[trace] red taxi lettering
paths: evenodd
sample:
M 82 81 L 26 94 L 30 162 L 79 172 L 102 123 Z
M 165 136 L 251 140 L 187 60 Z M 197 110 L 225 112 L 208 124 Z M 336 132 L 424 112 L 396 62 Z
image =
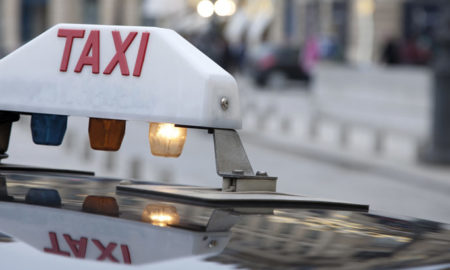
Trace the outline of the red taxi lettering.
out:
M 102 261 L 108 258 L 112 261 L 115 262 L 119 262 L 113 255 L 112 253 L 117 245 L 116 243 L 109 243 L 106 248 L 103 245 L 100 241 L 96 239 L 92 239 L 93 242 L 101 252 L 100 256 L 96 259 L 99 261 Z
M 127 245 L 121 245 L 121 249 L 123 258 L 125 264 L 131 264 L 131 258 L 129 250 Z
M 44 248 L 44 250 L 45 252 L 59 255 L 66 256 L 70 256 L 70 253 L 65 251 L 63 251 L 60 249 L 56 233 L 54 232 L 49 232 L 49 236 L 51 243 L 52 248 Z
M 130 32 L 123 42 L 119 31 L 112 31 L 112 35 L 116 52 L 104 70 L 102 74 L 109 75 L 113 72 L 117 65 L 119 65 L 122 76 L 129 76 L 130 74 L 127 59 L 125 54 L 131 44 L 132 44 L 138 33 L 136 32 Z M 76 65 L 74 71 L 78 73 L 82 72 L 84 66 L 89 65 L 92 69 L 92 73 L 97 74 L 100 72 L 100 30 L 92 30 L 89 35 Z M 58 37 L 66 38 L 65 47 L 61 61 L 60 70 L 62 72 L 67 72 L 68 66 L 70 59 L 73 42 L 75 38 L 84 38 L 85 30 L 59 29 L 58 32 Z M 133 76 L 140 77 L 145 59 L 150 33 L 148 32 L 143 32 L 142 34 L 133 72 Z
M 100 41 L 99 37 L 100 31 L 96 30 L 91 31 L 84 47 L 77 64 L 75 68 L 75 72 L 80 73 L 85 65 L 91 65 L 93 73 L 98 74 L 99 72 L 99 67 L 100 45 Z M 90 53 L 92 50 L 92 54 Z
M 73 240 L 70 235 L 66 234 L 63 235 L 63 236 L 70 248 L 75 257 L 80 258 L 85 258 L 86 254 L 87 244 L 87 238 L 85 237 L 81 237 L 80 240 Z
M 88 249 L 89 239 L 86 237 L 80 237 L 79 240 L 74 239 L 68 234 L 62 234 L 65 240 L 71 251 L 72 252 L 65 251 L 60 248 L 57 235 L 55 232 L 49 232 L 51 247 L 45 247 L 44 250 L 45 252 L 69 257 L 72 255 L 77 258 L 85 259 L 87 250 Z M 99 254 L 95 260 L 102 261 L 108 260 L 117 263 L 121 262 L 113 255 L 113 253 L 118 244 L 114 242 L 109 242 L 106 246 L 99 240 L 95 239 L 91 239 L 91 242 L 96 246 Z M 131 264 L 131 254 L 128 245 L 121 244 L 120 247 L 124 264 Z
M 137 34 L 137 32 L 133 32 L 129 33 L 129 34 L 123 43 L 122 42 L 121 38 L 120 33 L 119 31 L 112 31 L 113 40 L 115 45 L 116 53 L 108 65 L 103 73 L 105 74 L 109 74 L 113 71 L 117 64 L 119 64 L 122 75 L 128 76 L 129 75 L 129 71 L 127 61 L 125 54 L 126 51 L 133 41 Z
M 139 49 L 137 57 L 133 74 L 133 76 L 139 77 L 141 73 L 147 49 L 148 41 L 150 34 L 149 32 L 144 32 L 142 35 Z
M 64 72 L 68 70 L 67 69 L 71 53 L 72 46 L 73 44 L 73 40 L 76 38 L 83 38 L 84 36 L 85 31 L 83 30 L 62 29 L 61 29 L 59 29 L 58 32 L 58 37 L 65 37 L 66 41 L 63 55 L 60 68 L 60 71 Z

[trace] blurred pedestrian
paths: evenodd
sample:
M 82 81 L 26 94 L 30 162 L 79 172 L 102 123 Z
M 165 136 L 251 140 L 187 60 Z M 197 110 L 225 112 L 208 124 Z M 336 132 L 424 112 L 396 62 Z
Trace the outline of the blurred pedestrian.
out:
M 319 53 L 319 45 L 317 39 L 314 35 L 311 35 L 305 42 L 302 50 L 300 50 L 300 66 L 303 71 L 306 75 L 307 79 L 307 84 L 309 84 L 313 76 L 314 70 L 315 67 L 319 59 L 320 54 Z
M 300 51 L 301 59 L 299 60 L 301 60 L 300 64 L 302 68 L 306 73 L 310 74 L 312 73 L 317 62 L 319 58 L 319 48 L 317 40 L 315 36 L 310 36 L 306 41 L 304 45 L 303 50 Z
M 387 40 L 383 46 L 382 55 L 382 62 L 387 64 L 390 65 L 396 65 L 401 63 L 400 45 L 399 44 L 398 40 L 394 38 L 391 38 Z

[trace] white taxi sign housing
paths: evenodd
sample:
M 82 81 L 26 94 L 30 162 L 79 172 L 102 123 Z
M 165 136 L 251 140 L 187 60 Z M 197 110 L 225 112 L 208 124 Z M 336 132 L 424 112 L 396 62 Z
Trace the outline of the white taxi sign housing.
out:
M 7 56 L 0 60 L 0 110 L 33 113 L 40 113 L 153 122 L 165 122 L 188 126 L 239 129 L 241 125 L 239 98 L 237 85 L 233 77 L 174 31 L 152 27 L 58 24 Z M 224 98 L 227 104 L 223 104 Z

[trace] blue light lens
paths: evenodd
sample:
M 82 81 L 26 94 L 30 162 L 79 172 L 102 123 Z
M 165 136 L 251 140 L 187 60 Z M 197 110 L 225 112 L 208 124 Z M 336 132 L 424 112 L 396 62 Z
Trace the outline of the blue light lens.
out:
M 58 191 L 54 189 L 35 188 L 31 188 L 28 192 L 25 199 L 26 203 L 37 205 L 47 206 L 54 207 L 60 207 L 61 205 L 61 198 Z
M 32 114 L 31 123 L 31 128 L 33 140 L 34 144 L 47 145 L 54 145 L 56 146 L 61 144 L 63 140 L 66 131 L 67 125 L 67 116 L 58 115 L 42 114 Z

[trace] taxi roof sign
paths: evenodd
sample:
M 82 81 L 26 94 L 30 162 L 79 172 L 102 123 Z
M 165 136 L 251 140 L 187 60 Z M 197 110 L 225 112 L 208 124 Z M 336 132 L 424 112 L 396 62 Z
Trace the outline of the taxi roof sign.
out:
M 0 60 L 0 110 L 30 113 L 40 113 L 153 122 L 167 122 L 181 125 L 219 128 L 240 129 L 241 123 L 239 97 L 237 85 L 233 77 L 174 31 L 152 27 L 58 24 L 7 56 Z M 228 106 L 222 106 L 225 98 Z

